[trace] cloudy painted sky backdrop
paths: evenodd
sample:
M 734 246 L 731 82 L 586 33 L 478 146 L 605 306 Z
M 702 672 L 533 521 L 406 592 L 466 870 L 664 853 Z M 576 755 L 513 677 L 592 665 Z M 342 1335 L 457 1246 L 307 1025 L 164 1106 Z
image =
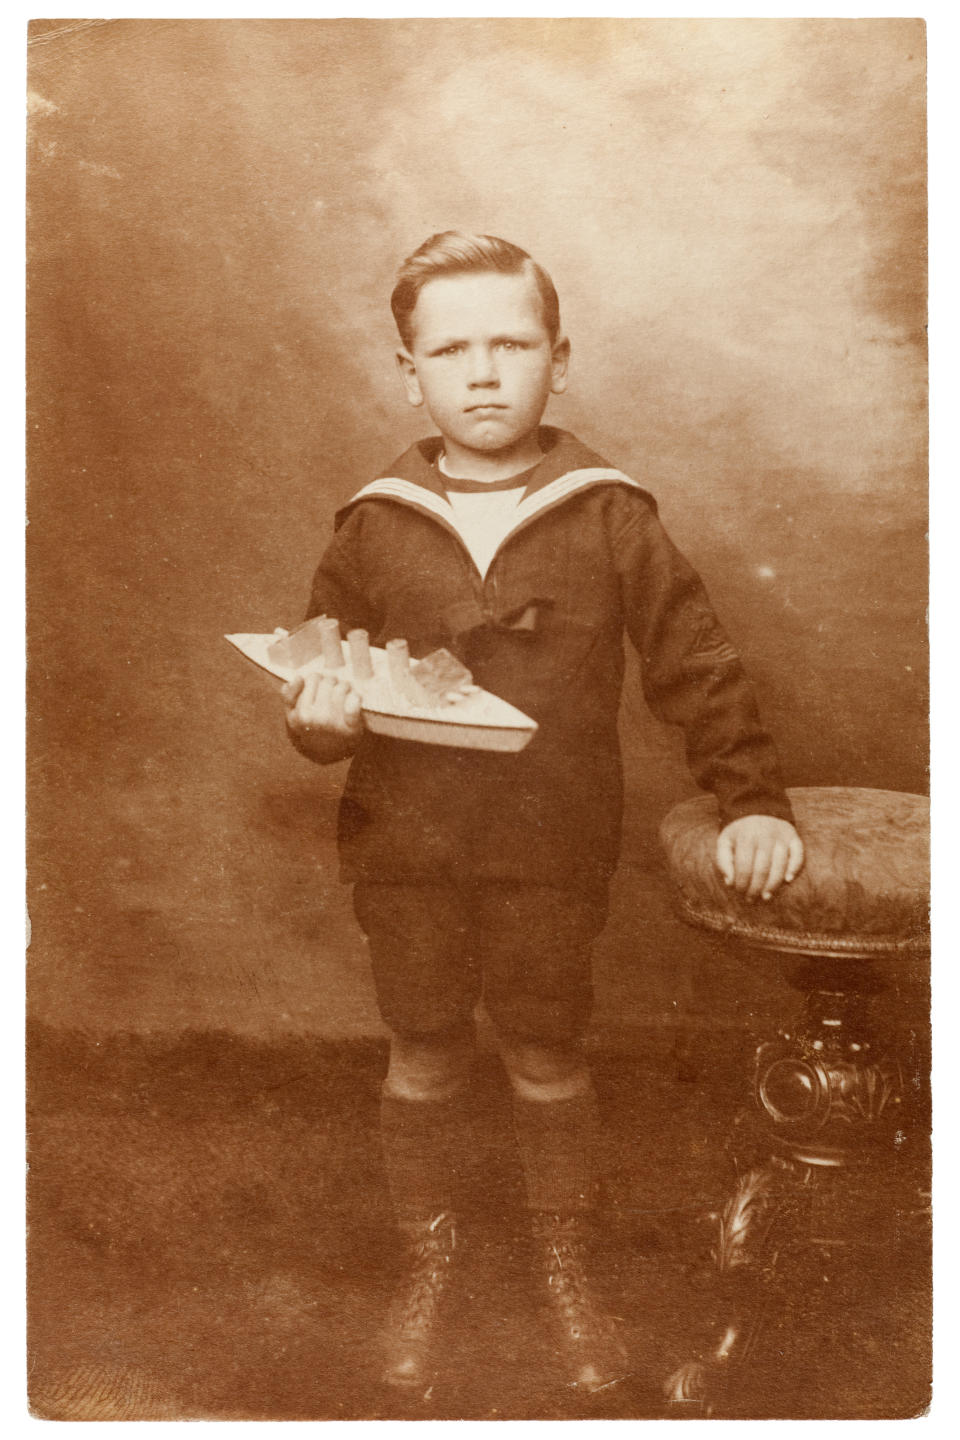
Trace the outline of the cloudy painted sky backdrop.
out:
M 925 786 L 924 33 L 920 20 L 536 20 L 423 21 L 108 21 L 62 32 L 64 22 L 34 22 L 31 51 L 31 519 L 36 737 L 44 780 L 36 796 L 35 994 L 40 1011 L 179 1025 L 202 1013 L 240 1027 L 372 1024 L 361 956 L 335 874 L 330 829 L 339 775 L 314 775 L 284 745 L 274 697 L 225 650 L 220 633 L 296 621 L 335 507 L 424 429 L 399 398 L 388 296 L 397 262 L 434 230 L 454 226 L 498 232 L 529 248 L 555 276 L 574 355 L 571 390 L 550 413 L 656 492 L 668 527 L 696 562 L 754 675 L 792 782 Z M 690 787 L 675 740 L 649 724 L 633 691 L 628 699 L 631 802 L 625 872 L 663 908 L 653 950 L 668 943 L 666 898 L 656 890 L 655 820 Z M 623 1011 L 670 1006 L 670 965 L 637 974 L 617 962 L 634 923 L 626 891 L 606 942 L 606 1005 Z M 318 1001 L 317 933 L 331 968 Z

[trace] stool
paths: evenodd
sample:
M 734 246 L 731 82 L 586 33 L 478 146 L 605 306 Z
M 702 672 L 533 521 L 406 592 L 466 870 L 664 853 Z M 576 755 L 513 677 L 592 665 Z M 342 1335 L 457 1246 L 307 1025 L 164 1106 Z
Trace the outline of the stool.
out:
M 719 823 L 716 801 L 707 795 L 676 805 L 660 828 L 680 915 L 688 924 L 714 932 L 756 957 L 775 955 L 787 960 L 787 979 L 805 998 L 801 1013 L 756 1048 L 753 1103 L 739 1118 L 733 1147 L 738 1177 L 731 1196 L 711 1219 L 718 1322 L 715 1337 L 672 1374 L 665 1387 L 668 1400 L 711 1415 L 730 1389 L 732 1378 L 763 1330 L 780 1257 L 798 1246 L 850 1244 L 878 1222 L 869 1202 L 883 1193 L 904 1137 L 903 1108 L 908 1100 L 894 1036 L 883 1036 L 869 1013 L 871 999 L 886 988 L 883 969 L 928 956 L 929 801 L 904 793 L 852 788 L 802 788 L 788 791 L 806 851 L 804 869 L 768 902 L 750 902 L 725 885 L 714 860 Z

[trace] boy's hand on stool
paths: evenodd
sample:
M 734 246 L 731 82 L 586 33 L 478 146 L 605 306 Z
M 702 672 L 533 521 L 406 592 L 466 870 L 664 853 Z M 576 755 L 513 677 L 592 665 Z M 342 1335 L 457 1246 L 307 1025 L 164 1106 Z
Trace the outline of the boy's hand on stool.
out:
M 334 677 L 328 673 L 314 672 L 306 676 L 298 675 L 285 685 L 281 692 L 285 707 L 287 728 L 299 749 L 321 763 L 330 763 L 347 757 L 352 754 L 364 729 L 360 695 L 345 677 Z
M 768 815 L 748 815 L 729 823 L 721 832 L 717 840 L 716 861 L 727 886 L 733 886 L 751 902 L 759 896 L 768 901 L 783 882 L 790 883 L 802 868 L 804 857 L 803 842 L 793 825 L 787 821 Z

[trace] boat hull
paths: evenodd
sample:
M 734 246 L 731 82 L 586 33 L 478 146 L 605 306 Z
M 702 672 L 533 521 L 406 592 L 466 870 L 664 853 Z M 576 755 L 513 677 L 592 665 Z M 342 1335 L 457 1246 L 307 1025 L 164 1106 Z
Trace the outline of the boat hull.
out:
M 401 700 L 393 705 L 385 650 L 370 646 L 370 654 L 375 673 L 368 681 L 355 680 L 348 655 L 344 654 L 344 663 L 326 672 L 350 680 L 360 694 L 365 724 L 371 732 L 418 743 L 515 754 L 527 746 L 537 731 L 537 723 L 514 706 L 481 688 L 454 703 L 430 708 L 413 706 Z M 319 658 L 297 668 L 277 663 L 268 653 L 278 638 L 273 634 L 242 633 L 225 635 L 225 639 L 257 667 L 285 682 L 296 676 L 327 670 Z
M 530 722 L 530 729 L 511 726 L 498 727 L 460 723 L 455 724 L 439 719 L 406 716 L 368 708 L 364 705 L 363 712 L 367 727 L 371 732 L 399 739 L 435 745 L 510 753 L 517 753 L 526 747 L 536 730 L 535 722 Z

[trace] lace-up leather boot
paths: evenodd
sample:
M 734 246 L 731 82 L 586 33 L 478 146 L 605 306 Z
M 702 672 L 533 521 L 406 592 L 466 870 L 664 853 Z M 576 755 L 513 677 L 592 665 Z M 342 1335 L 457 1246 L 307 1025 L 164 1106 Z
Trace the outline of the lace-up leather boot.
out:
M 624 1379 L 629 1372 L 628 1358 L 613 1321 L 593 1292 L 586 1265 L 587 1240 L 584 1216 L 579 1214 L 564 1217 L 536 1212 L 533 1216 L 533 1229 L 537 1263 L 546 1281 L 546 1302 L 568 1383 L 584 1393 L 593 1394 Z
M 384 1383 L 399 1390 L 411 1392 L 427 1388 L 430 1382 L 430 1358 L 443 1299 L 449 1284 L 456 1245 L 456 1218 L 449 1212 L 442 1212 L 429 1219 L 402 1223 L 400 1227 L 408 1242 L 409 1252 L 408 1270 L 394 1295 L 383 1332 Z

